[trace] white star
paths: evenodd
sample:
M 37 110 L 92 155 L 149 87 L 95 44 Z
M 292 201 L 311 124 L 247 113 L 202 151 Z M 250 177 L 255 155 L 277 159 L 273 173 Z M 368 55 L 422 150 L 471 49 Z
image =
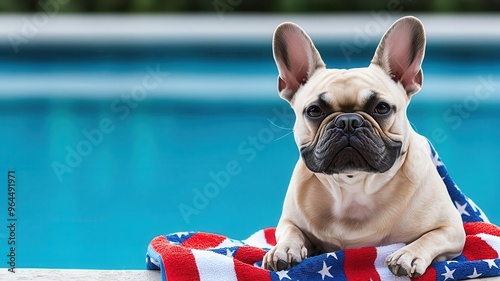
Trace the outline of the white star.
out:
M 476 269 L 474 266 L 474 271 L 472 275 L 468 276 L 468 278 L 472 278 L 471 279 L 479 277 L 483 274 L 481 273 L 478 274 Z
M 447 261 L 448 266 L 450 263 L 456 263 L 459 261 L 451 260 L 449 261 Z
M 338 258 L 335 252 L 330 252 L 332 253 L 327 253 L 327 258 L 331 256 L 333 256 L 337 261 L 338 259 Z
M 325 277 L 325 276 L 332 277 L 333 279 L 333 277 L 330 273 L 329 271 L 332 266 L 327 267 L 325 261 L 323 261 L 323 268 L 319 271 L 317 273 L 321 274 L 322 278 L 323 281 Z
M 439 155 L 436 153 L 438 152 L 436 152 L 432 160 L 434 164 L 437 168 L 439 166 L 443 166 L 443 164 L 441 160 L 440 162 Z
M 178 232 L 174 234 L 178 236 L 178 238 L 182 238 L 182 236 L 186 236 L 189 235 L 189 232 Z
M 461 205 L 456 201 L 455 202 L 456 207 L 460 214 L 460 215 L 464 214 L 468 216 L 470 216 L 470 214 L 465 210 L 468 204 L 467 201 L 465 204 Z
M 466 200 L 472 208 L 474 212 L 478 212 L 478 207 L 470 198 L 466 198 Z
M 450 278 L 453 280 L 454 280 L 453 273 L 454 273 L 456 269 L 452 270 L 450 270 L 446 265 L 445 267 L 446 273 L 440 274 L 445 277 L 445 281 L 446 280 Z
M 229 257 L 233 257 L 233 255 L 235 251 L 231 251 L 228 247 L 226 250 L 226 256 Z
M 488 222 L 488 223 L 490 222 L 488 218 L 486 216 L 482 211 L 480 211 L 480 215 L 479 216 L 483 221 L 484 222 Z
M 472 208 L 474 212 L 478 212 L 479 213 L 479 217 L 485 222 L 489 222 L 489 220 L 479 207 L 469 198 L 467 198 L 467 201 Z
M 281 281 L 283 278 L 287 278 L 291 280 L 292 280 L 288 275 L 288 271 L 282 270 L 281 271 L 277 271 L 276 273 Z
M 490 269 L 493 267 L 499 268 L 494 259 L 487 259 L 489 260 L 485 260 L 483 261 L 487 262 Z

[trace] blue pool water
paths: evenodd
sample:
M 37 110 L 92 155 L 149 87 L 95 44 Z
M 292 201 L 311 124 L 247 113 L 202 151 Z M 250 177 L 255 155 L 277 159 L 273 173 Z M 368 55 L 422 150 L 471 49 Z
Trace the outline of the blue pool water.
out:
M 287 104 L 278 98 L 275 83 L 277 74 L 268 44 L 212 46 L 171 45 L 159 46 L 49 46 L 27 46 L 17 56 L 5 45 L 0 51 L 0 87 L 5 94 L 0 103 L 0 129 L 3 133 L 0 149 L 0 170 L 6 182 L 9 169 L 16 172 L 16 245 L 17 267 L 117 269 L 143 269 L 145 251 L 150 240 L 155 236 L 172 232 L 194 230 L 220 233 L 236 238 L 245 238 L 258 229 L 275 225 L 280 215 L 281 205 L 293 167 L 298 157 L 291 130 L 294 118 Z M 461 189 L 480 205 L 493 222 L 500 224 L 499 112 L 500 106 L 500 53 L 497 46 L 437 45 L 429 46 L 424 66 L 425 80 L 423 91 L 415 96 L 408 113 L 416 130 L 431 139 Z M 375 47 L 370 45 L 349 62 L 341 56 L 336 45 L 320 44 L 319 48 L 329 66 L 340 68 L 365 66 Z M 7 227 L 0 229 L 0 257 L 8 254 Z M 0 196 L 0 220 L 7 224 L 7 197 Z M 159 69 L 163 76 L 144 81 L 145 77 Z M 2 194 L 7 194 L 6 183 Z

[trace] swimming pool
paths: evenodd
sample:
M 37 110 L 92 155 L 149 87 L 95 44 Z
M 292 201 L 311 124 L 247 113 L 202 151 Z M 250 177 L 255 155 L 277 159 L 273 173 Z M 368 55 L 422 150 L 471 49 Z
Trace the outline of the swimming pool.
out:
M 172 232 L 194 230 L 220 233 L 236 238 L 244 238 L 258 229 L 275 225 L 280 215 L 281 205 L 292 169 L 298 156 L 291 132 L 294 118 L 287 104 L 278 98 L 275 82 L 277 74 L 268 42 L 248 45 L 234 43 L 211 44 L 171 43 L 151 45 L 131 44 L 65 45 L 37 44 L 28 45 L 17 55 L 13 56 L 9 46 L 3 46 L 0 52 L 0 88 L 9 95 L 0 101 L 0 128 L 4 136 L 0 152 L 1 172 L 16 171 L 16 215 L 17 267 L 112 269 L 143 269 L 145 249 L 152 237 Z M 425 82 L 422 92 L 415 96 L 408 113 L 414 128 L 432 141 L 460 188 L 480 206 L 494 223 L 500 224 L 499 188 L 500 130 L 496 127 L 500 120 L 500 52 L 495 44 L 451 43 L 430 43 L 424 65 Z M 344 68 L 366 66 L 376 45 L 369 44 L 348 62 L 334 43 L 326 42 L 317 45 L 329 67 Z M 0 251 L 8 254 L 7 229 L 2 227 Z M 0 219 L 6 223 L 8 201 L 3 199 Z

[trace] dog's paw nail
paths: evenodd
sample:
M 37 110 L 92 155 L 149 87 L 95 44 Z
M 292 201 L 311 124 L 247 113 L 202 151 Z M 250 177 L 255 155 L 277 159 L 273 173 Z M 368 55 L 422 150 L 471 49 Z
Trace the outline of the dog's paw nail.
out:
M 409 277 L 412 278 L 417 278 L 421 277 L 422 274 L 418 273 L 419 272 L 416 272 L 408 274 Z
M 391 272 L 395 275 L 397 275 L 397 274 L 399 271 L 400 266 L 398 265 L 393 264 L 389 265 L 389 268 Z
M 306 247 L 302 247 L 301 250 L 301 258 L 304 259 L 307 257 L 308 253 L 307 249 Z
M 277 262 L 276 271 L 279 271 L 287 269 L 289 267 L 287 262 L 286 262 L 282 260 L 278 260 Z
M 402 267 L 398 266 L 398 269 L 396 275 L 401 276 L 408 276 L 408 272 Z
M 406 270 L 400 265 L 398 264 L 393 263 L 388 265 L 389 270 L 395 275 L 400 276 L 408 276 L 408 274 Z

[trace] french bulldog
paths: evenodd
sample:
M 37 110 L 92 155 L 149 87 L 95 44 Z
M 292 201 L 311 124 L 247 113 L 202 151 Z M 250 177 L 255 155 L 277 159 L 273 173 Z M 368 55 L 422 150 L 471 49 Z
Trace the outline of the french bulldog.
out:
M 277 244 L 263 258 L 263 268 L 276 271 L 290 268 L 310 256 L 344 249 L 402 243 L 407 244 L 387 257 L 385 263 L 394 275 L 416 277 L 423 274 L 432 261 L 450 260 L 460 254 L 466 240 L 460 214 L 451 201 L 444 184 L 433 163 L 428 140 L 414 131 L 407 117 L 406 110 L 412 96 L 421 89 L 423 81 L 421 66 L 425 51 L 425 32 L 422 24 L 416 17 L 404 17 L 395 22 L 384 34 L 368 67 L 351 69 L 327 69 L 311 39 L 298 25 L 288 22 L 279 25 L 275 31 L 273 41 L 274 58 L 279 71 L 278 88 L 280 97 L 289 102 L 296 116 L 293 132 L 300 154 L 287 190 L 280 219 L 276 231 Z

